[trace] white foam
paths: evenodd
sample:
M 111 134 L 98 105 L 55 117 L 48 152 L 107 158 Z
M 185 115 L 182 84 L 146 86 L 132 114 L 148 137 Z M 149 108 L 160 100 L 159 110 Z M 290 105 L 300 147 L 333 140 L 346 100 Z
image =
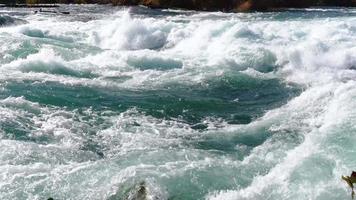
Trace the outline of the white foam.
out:
M 129 50 L 146 49 L 156 49 L 165 46 L 167 34 L 159 27 L 164 26 L 168 26 L 160 21 L 157 21 L 148 18 L 144 19 L 132 19 L 128 11 L 124 14 L 112 21 L 106 21 L 103 26 L 97 30 L 92 31 L 90 41 L 99 46 L 105 49 L 125 49 Z
M 269 195 L 268 199 L 278 198 L 282 197 L 287 199 L 302 198 L 304 194 L 313 199 L 327 192 L 327 188 L 338 184 L 338 178 L 341 174 L 330 175 L 330 180 L 316 180 L 315 177 L 310 177 L 306 180 L 292 178 L 297 171 L 311 166 L 308 165 L 309 160 L 324 159 L 328 159 L 330 163 L 340 159 L 333 153 L 325 150 L 324 142 L 343 133 L 338 131 L 339 128 L 348 124 L 355 119 L 356 115 L 352 108 L 354 104 L 352 100 L 356 95 L 354 88 L 355 82 L 351 81 L 345 83 L 333 83 L 311 88 L 306 91 L 300 96 L 294 99 L 281 108 L 268 112 L 265 116 L 249 125 L 253 127 L 262 125 L 266 127 L 266 123 L 272 123 L 268 126 L 272 132 L 283 132 L 283 130 L 289 130 L 284 134 L 295 132 L 303 135 L 303 142 L 299 145 L 286 151 L 285 148 L 290 149 L 284 144 L 272 143 L 266 142 L 253 150 L 249 156 L 243 160 L 242 165 L 251 166 L 257 160 L 262 159 L 259 164 L 266 166 L 271 165 L 272 167 L 267 173 L 256 176 L 248 187 L 238 190 L 224 191 L 216 192 L 208 196 L 207 199 L 259 199 Z M 305 188 L 309 184 L 311 180 L 315 181 L 320 186 L 319 190 Z M 323 169 L 335 166 L 319 166 Z M 296 186 L 296 182 L 305 186 Z M 340 186 L 337 191 L 343 190 Z M 345 131 L 352 131 L 349 128 Z M 333 170 L 340 170 L 336 168 Z

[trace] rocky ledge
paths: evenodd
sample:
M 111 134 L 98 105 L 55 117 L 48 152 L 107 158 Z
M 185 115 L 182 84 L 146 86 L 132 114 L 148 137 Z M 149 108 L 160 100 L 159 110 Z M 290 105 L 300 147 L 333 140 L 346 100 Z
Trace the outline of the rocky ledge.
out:
M 115 5 L 142 5 L 147 6 L 153 8 L 179 8 L 193 10 L 220 11 L 234 11 L 239 12 L 243 11 L 260 10 L 266 10 L 282 8 L 305 8 L 315 6 L 343 6 L 345 7 L 356 6 L 356 0 L 114 0 L 111 2 Z

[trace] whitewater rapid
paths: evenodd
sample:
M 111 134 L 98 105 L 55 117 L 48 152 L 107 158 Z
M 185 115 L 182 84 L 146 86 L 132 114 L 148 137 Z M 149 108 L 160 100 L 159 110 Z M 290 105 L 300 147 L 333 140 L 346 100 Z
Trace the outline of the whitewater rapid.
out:
M 148 199 L 220 199 L 225 200 L 246 199 L 290 199 L 333 200 L 350 198 L 350 191 L 340 178 L 356 169 L 356 37 L 356 9 L 311 9 L 264 13 L 218 13 L 166 10 L 154 10 L 138 7 L 116 7 L 92 5 L 73 6 L 61 5 L 60 9 L 69 10 L 71 15 L 35 14 L 31 9 L 0 9 L 0 199 L 100 199 L 131 199 L 130 193 L 143 182 L 148 191 Z

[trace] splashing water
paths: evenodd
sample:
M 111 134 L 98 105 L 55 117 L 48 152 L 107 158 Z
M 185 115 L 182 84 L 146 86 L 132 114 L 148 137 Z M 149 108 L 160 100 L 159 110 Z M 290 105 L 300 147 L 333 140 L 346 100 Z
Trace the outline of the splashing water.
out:
M 143 194 L 149 199 L 309 199 L 322 200 L 349 199 L 349 191 L 339 177 L 356 168 L 356 133 L 356 9 L 327 9 L 287 10 L 282 12 L 229 14 L 164 10 L 151 10 L 139 7 L 126 8 L 92 5 L 81 6 L 63 5 L 59 9 L 69 10 L 72 15 L 35 14 L 27 9 L 0 10 L 0 157 L 0 199 L 108 199 L 134 199 Z

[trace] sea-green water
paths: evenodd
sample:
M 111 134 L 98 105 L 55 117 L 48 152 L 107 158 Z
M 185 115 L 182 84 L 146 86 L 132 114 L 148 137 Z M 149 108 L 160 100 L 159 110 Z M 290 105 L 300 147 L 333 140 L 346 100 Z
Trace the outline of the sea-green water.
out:
M 146 199 L 188 200 L 205 199 L 230 200 L 325 200 L 350 199 L 350 190 L 340 178 L 356 168 L 356 9 L 321 8 L 264 13 L 215 13 L 168 10 L 152 10 L 140 7 L 116 7 L 92 5 L 62 5 L 58 10 L 71 11 L 70 15 L 34 13 L 35 9 L 1 8 L 0 14 L 0 200 L 73 199 L 101 200 L 136 199 L 143 187 Z

